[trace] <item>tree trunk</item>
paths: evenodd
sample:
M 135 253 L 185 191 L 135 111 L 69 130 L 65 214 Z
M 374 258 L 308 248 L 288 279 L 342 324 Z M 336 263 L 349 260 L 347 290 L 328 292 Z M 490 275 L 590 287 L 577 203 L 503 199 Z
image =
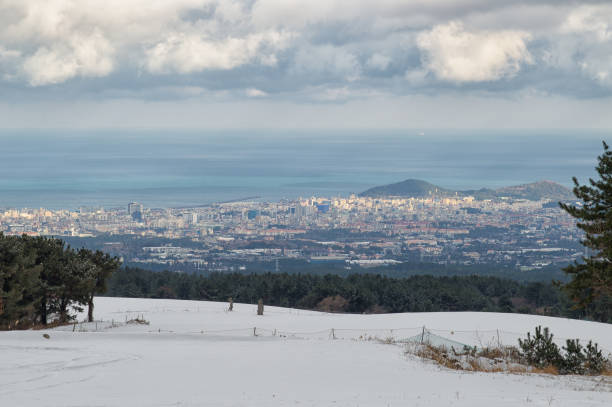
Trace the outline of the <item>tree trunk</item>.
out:
M 41 322 L 43 325 L 47 325 L 47 303 L 46 296 L 42 298 L 40 308 L 40 314 Z
M 94 309 L 93 296 L 92 294 L 89 298 L 88 303 L 88 322 L 93 322 L 94 318 L 93 313 Z
M 60 302 L 60 321 L 62 322 L 66 322 L 68 318 L 67 317 L 67 308 L 69 301 L 66 299 L 62 299 Z

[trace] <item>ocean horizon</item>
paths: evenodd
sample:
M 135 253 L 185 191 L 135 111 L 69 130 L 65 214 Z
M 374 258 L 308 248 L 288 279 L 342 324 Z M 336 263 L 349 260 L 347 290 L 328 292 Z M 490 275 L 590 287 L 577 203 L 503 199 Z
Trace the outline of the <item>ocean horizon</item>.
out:
M 574 175 L 582 182 L 595 175 L 596 157 L 603 152 L 601 142 L 609 134 L 603 131 L 517 130 L 416 130 L 302 131 L 250 131 L 116 130 L 80 131 L 0 130 L 0 207 L 71 209 L 82 207 L 121 207 L 132 201 L 142 202 L 146 207 L 187 207 L 253 197 L 268 201 L 313 196 L 347 196 L 375 186 L 401 181 L 410 178 L 422 179 L 445 188 L 461 190 L 465 189 L 492 188 L 548 180 L 570 187 Z

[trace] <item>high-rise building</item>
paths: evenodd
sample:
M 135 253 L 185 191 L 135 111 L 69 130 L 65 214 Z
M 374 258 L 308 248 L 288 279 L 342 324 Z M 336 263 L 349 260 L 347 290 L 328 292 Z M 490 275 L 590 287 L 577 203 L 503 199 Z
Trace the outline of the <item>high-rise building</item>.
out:
M 132 202 L 128 204 L 128 213 L 133 219 L 137 221 L 141 221 L 143 220 L 143 216 L 144 208 L 142 204 L 136 202 Z

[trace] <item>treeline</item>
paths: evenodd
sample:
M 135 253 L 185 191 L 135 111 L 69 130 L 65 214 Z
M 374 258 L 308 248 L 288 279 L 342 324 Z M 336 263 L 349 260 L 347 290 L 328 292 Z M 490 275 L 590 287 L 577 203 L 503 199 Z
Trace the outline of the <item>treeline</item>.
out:
M 89 321 L 93 320 L 93 296 L 105 292 L 107 282 L 111 274 L 119 269 L 120 263 L 118 259 L 101 252 L 84 249 L 76 250 L 68 246 L 60 239 L 41 237 L 17 236 L 6 236 L 0 233 L 0 329 L 25 329 L 39 324 L 46 325 L 51 322 L 67 322 L 73 318 L 70 311 L 82 311 L 87 305 Z
M 415 276 L 404 278 L 392 278 L 370 274 L 364 274 L 347 276 L 275 273 L 256 274 L 220 273 L 201 275 L 167 272 L 155 272 L 133 268 L 125 268 L 110 277 L 108 295 L 112 296 L 226 301 L 231 297 L 235 302 L 256 303 L 261 297 L 267 305 L 340 312 L 366 313 L 390 312 L 465 311 L 518 312 L 591 319 L 608 322 L 612 321 L 610 302 L 595 305 L 586 311 L 572 310 L 570 301 L 557 287 L 548 283 L 523 283 L 494 277 L 478 276 L 447 277 Z

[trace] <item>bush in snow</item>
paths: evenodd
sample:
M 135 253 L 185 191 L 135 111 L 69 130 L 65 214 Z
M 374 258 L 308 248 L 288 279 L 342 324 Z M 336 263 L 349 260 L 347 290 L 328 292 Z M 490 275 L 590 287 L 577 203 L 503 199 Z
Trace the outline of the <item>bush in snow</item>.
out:
M 558 369 L 559 367 L 559 373 L 564 374 L 577 374 L 581 375 L 585 373 L 585 355 L 583 352 L 583 348 L 578 339 L 568 339 L 565 346 L 563 348 L 564 352 L 564 356 L 560 359 Z
M 610 370 L 610 360 L 609 360 L 603 356 L 602 351 L 598 347 L 597 343 L 593 344 L 590 340 L 586 347 L 585 352 L 585 370 L 587 374 L 600 374 L 606 370 Z
M 558 366 L 561 359 L 559 348 L 553 341 L 553 335 L 546 326 L 543 330 L 541 326 L 535 327 L 535 334 L 532 338 L 531 333 L 527 333 L 527 338 L 518 340 L 522 355 L 526 363 L 541 369 L 551 366 Z
M 519 345 L 522 359 L 526 363 L 539 369 L 543 369 L 552 367 L 557 369 L 560 374 L 576 374 L 580 375 L 589 374 L 593 375 L 600 374 L 609 369 L 610 361 L 603 354 L 596 343 L 589 341 L 586 347 L 580 344 L 579 339 L 570 339 L 566 340 L 566 344 L 561 351 L 553 341 L 553 334 L 549 332 L 548 328 L 544 328 L 537 326 L 533 338 L 529 332 L 526 339 L 519 339 Z

